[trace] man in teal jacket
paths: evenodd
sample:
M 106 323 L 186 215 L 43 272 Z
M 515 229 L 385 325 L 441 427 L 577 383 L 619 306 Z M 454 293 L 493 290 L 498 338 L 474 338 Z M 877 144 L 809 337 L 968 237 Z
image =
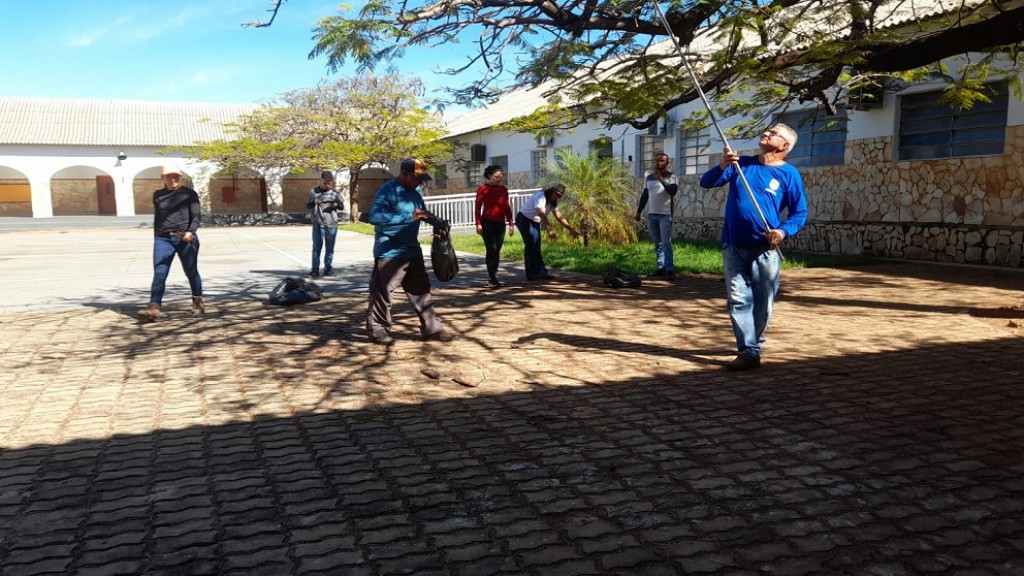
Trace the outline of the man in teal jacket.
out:
M 431 179 L 422 160 L 409 158 L 401 163 L 399 176 L 383 184 L 377 191 L 367 221 L 376 228 L 373 253 L 375 261 L 369 285 L 370 298 L 367 319 L 367 330 L 372 341 L 389 347 L 394 341 L 389 332 L 391 325 L 392 292 L 399 286 L 403 288 L 421 323 L 421 335 L 424 340 L 450 341 L 454 336 L 444 330 L 434 310 L 430 284 L 418 235 L 421 220 L 438 227 L 444 224 L 427 210 L 419 185 Z

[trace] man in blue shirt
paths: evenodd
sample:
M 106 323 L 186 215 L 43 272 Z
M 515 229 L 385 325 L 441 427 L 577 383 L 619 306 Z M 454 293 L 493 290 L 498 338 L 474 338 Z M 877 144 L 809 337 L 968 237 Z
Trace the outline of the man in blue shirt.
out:
M 797 142 L 797 132 L 784 124 L 778 124 L 762 134 L 759 141 L 760 155 L 742 157 L 726 147 L 721 164 L 708 170 L 699 181 L 702 188 L 713 188 L 729 183 L 722 237 L 724 272 L 729 313 L 739 352 L 737 357 L 724 366 L 730 370 L 743 370 L 760 367 L 765 332 L 770 320 L 775 296 L 779 286 L 780 256 L 776 249 L 786 237 L 794 235 L 804 226 L 807 216 L 806 196 L 801 176 L 795 167 L 784 161 Z M 739 176 L 737 165 L 741 169 L 756 200 L 755 204 Z M 783 221 L 783 209 L 787 215 Z
M 370 299 L 367 317 L 367 331 L 374 342 L 387 346 L 393 345 L 394 340 L 389 333 L 391 325 L 392 292 L 399 286 L 403 288 L 421 323 L 421 335 L 424 340 L 452 341 L 452 333 L 444 331 L 440 320 L 435 313 L 432 301 L 430 281 L 426 271 L 422 250 L 418 237 L 420 222 L 424 221 L 435 226 L 442 226 L 443 222 L 428 212 L 419 185 L 431 179 L 422 160 L 408 157 L 401 164 L 399 176 L 383 184 L 377 191 L 369 213 L 368 222 L 376 227 L 373 253 L 375 261 L 369 287 Z

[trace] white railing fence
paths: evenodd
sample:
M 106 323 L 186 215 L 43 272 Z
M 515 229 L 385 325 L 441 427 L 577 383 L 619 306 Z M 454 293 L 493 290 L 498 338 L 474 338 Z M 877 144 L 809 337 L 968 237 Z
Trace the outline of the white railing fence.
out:
M 453 231 L 466 230 L 473 230 L 475 226 L 474 210 L 475 206 L 475 193 L 467 193 L 465 194 L 457 194 L 425 197 L 427 210 L 441 219 L 449 221 Z M 509 191 L 509 198 L 513 214 L 516 214 L 526 200 L 540 189 L 518 189 Z M 420 230 L 421 234 L 430 234 L 432 230 L 430 226 L 421 226 Z

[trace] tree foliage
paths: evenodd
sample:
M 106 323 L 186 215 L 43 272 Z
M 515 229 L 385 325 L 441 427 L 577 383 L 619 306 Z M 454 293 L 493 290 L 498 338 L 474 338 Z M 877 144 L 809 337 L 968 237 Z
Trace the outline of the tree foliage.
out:
M 564 147 L 556 152 L 556 164 L 550 167 L 544 183 L 545 187 L 561 182 L 566 188 L 566 195 L 561 202 L 563 214 L 582 234 L 586 246 L 594 239 L 606 244 L 619 244 L 635 242 L 637 238 L 632 218 L 633 208 L 630 202 L 635 199 L 634 187 L 626 166 L 609 158 L 599 158 L 596 153 L 583 157 Z
M 311 88 L 286 92 L 227 126 L 233 138 L 199 143 L 184 150 L 189 156 L 217 163 L 233 172 L 245 167 L 256 169 L 288 168 L 294 172 L 328 169 L 347 168 L 350 173 L 350 190 L 354 199 L 360 169 L 372 165 L 388 166 L 410 156 L 417 156 L 428 162 L 445 160 L 450 146 L 443 140 L 445 133 L 440 117 L 420 106 L 418 100 L 422 93 L 422 82 L 393 74 L 378 76 L 367 73 L 355 77 L 343 78 Z M 355 217 L 358 206 L 353 206 L 352 213 Z
M 699 98 L 651 2 L 630 0 L 369 0 L 359 11 L 323 17 L 314 30 L 315 45 L 309 57 L 325 56 L 332 71 L 352 60 L 365 70 L 381 66 L 411 50 L 423 50 L 443 44 L 467 43 L 466 65 L 441 72 L 484 70 L 474 80 L 452 89 L 452 101 L 469 106 L 496 99 L 510 89 L 543 86 L 549 95 L 561 94 L 579 105 L 560 108 L 562 116 L 549 112 L 544 119 L 551 125 L 578 124 L 597 117 L 608 124 L 628 124 L 644 129 L 676 106 Z M 992 0 L 672 0 L 662 3 L 672 34 L 681 45 L 700 52 L 691 56 L 704 91 L 719 96 L 750 92 L 752 87 L 774 86 L 778 89 L 753 91 L 749 99 L 757 109 L 814 100 L 831 110 L 851 91 L 878 84 L 892 85 L 938 73 L 956 78 L 949 102 L 976 101 L 978 79 L 1017 71 L 1024 32 L 1024 8 L 1018 2 Z M 954 71 L 944 69 L 943 59 L 965 55 L 964 65 Z

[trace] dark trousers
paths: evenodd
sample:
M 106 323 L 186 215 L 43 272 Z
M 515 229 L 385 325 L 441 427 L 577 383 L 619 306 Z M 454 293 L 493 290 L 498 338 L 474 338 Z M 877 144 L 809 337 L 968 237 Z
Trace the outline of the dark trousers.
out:
M 548 273 L 543 261 L 541 246 L 542 231 L 540 224 L 528 218 L 520 212 L 516 215 L 515 222 L 524 243 L 524 259 L 527 279 L 532 280 L 540 276 L 547 275 Z
M 185 243 L 180 236 L 173 235 L 155 236 L 153 252 L 154 276 L 152 281 L 150 302 L 158 305 L 162 304 L 167 279 L 171 264 L 177 254 L 185 274 L 188 279 L 193 297 L 203 295 L 201 278 L 198 271 L 198 255 L 200 244 L 198 236 L 194 234 L 192 243 Z
M 398 286 L 402 287 L 421 324 L 421 335 L 425 337 L 441 332 L 442 325 L 434 310 L 430 288 L 430 284 L 423 258 L 377 258 L 371 275 L 369 289 L 369 306 L 367 316 L 367 330 L 372 338 L 382 338 L 387 335 L 392 323 L 392 293 Z
M 500 258 L 500 254 L 506 234 L 506 225 L 504 221 L 494 221 L 482 219 L 482 237 L 485 245 L 486 253 L 485 260 L 488 277 L 495 280 Z

